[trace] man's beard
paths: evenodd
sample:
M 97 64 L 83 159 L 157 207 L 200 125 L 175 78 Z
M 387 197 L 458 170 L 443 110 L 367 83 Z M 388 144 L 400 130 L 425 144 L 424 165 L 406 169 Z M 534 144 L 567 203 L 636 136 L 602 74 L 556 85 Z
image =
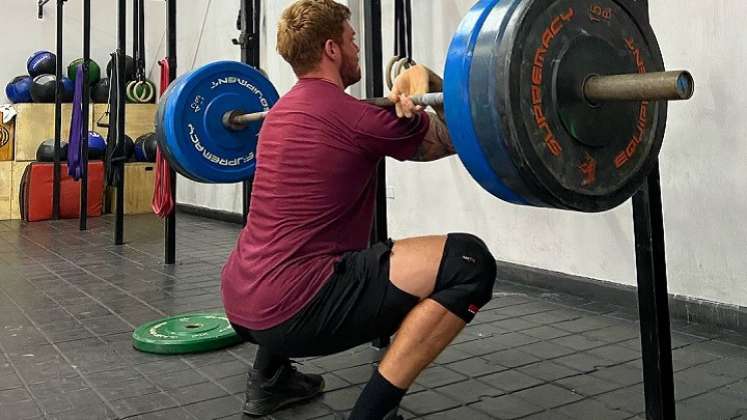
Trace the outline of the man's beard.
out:
M 361 74 L 361 70 L 358 64 L 357 60 L 343 57 L 343 61 L 340 73 L 344 86 L 347 87 L 352 85 L 360 81 L 362 76 Z

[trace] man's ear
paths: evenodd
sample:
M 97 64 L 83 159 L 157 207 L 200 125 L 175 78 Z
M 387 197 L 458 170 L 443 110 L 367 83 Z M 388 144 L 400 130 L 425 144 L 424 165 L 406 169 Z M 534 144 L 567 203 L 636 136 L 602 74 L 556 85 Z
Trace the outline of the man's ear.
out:
M 339 56 L 339 47 L 333 40 L 329 39 L 325 41 L 324 48 L 324 53 L 333 60 L 338 54 Z

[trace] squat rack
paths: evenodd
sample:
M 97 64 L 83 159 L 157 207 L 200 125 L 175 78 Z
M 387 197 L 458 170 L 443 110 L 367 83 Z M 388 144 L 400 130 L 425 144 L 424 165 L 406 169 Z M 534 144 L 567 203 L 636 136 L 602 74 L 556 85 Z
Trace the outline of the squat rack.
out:
M 668 302 L 664 231 L 659 166 L 657 162 L 642 188 L 633 197 L 633 203 L 638 301 L 640 323 L 646 417 L 653 420 L 669 420 L 676 419 L 672 362 L 670 318 Z M 381 32 L 381 0 L 364 1 L 364 9 L 366 49 L 366 88 L 368 97 L 378 97 L 383 95 Z M 372 242 L 387 240 L 386 175 L 386 162 L 382 160 L 378 170 L 375 220 L 372 235 Z M 395 55 L 410 58 L 412 32 L 411 23 L 411 0 L 395 0 L 396 14 L 403 13 L 404 18 L 396 21 Z M 638 3 L 648 20 L 648 0 L 643 0 Z M 388 337 L 373 343 L 382 347 L 388 343 Z
M 242 0 L 236 27 L 242 32 L 238 39 L 234 39 L 233 43 L 241 47 L 241 61 L 252 66 L 259 67 L 260 63 L 260 34 L 261 0 Z M 175 264 L 176 256 L 176 191 L 177 187 L 176 172 L 171 168 L 171 193 L 174 206 L 171 212 L 166 218 L 164 228 L 164 256 L 165 264 Z M 169 63 L 169 81 L 171 82 L 176 79 L 177 69 L 177 41 L 176 0 L 167 0 L 167 59 Z M 243 194 L 242 225 L 245 225 L 250 203 L 250 197 L 253 178 L 243 182 L 242 188 Z
M 81 171 L 79 229 L 87 230 L 88 208 L 88 133 L 89 129 L 88 118 L 90 111 L 90 86 L 88 80 L 91 34 L 91 0 L 83 0 L 83 61 L 81 65 L 84 78 L 81 105 Z M 63 58 L 63 29 L 64 3 L 68 0 L 56 0 L 56 49 L 54 138 L 52 212 L 54 221 L 60 218 L 61 170 L 61 115 L 63 88 L 62 80 L 63 72 L 62 66 Z M 124 171 L 123 163 L 118 162 L 111 165 L 118 175 L 117 182 L 115 229 L 115 243 L 119 245 L 123 244 Z M 124 74 L 124 61 L 126 41 L 126 0 L 118 0 L 117 26 L 118 30 L 117 61 L 117 75 Z M 115 105 L 117 110 L 116 123 L 116 149 L 124 153 L 125 96 L 118 94 L 116 105 L 110 97 L 110 105 Z M 38 8 L 38 17 L 42 19 L 44 6 L 50 0 L 39 0 L 37 4 Z M 124 91 L 125 80 L 118 76 L 118 92 Z

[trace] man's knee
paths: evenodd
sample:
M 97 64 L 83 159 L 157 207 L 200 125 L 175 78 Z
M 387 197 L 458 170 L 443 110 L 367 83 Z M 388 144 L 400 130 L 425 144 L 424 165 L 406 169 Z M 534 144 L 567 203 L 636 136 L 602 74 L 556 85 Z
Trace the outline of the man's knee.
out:
M 468 268 L 464 269 L 465 281 L 470 281 L 477 284 L 475 291 L 476 305 L 481 307 L 487 303 L 492 299 L 493 289 L 496 278 L 496 260 L 485 243 L 478 237 L 474 235 L 461 233 L 449 235 L 454 238 L 456 248 L 461 254 L 462 259 L 468 264 Z
M 496 277 L 496 261 L 486 245 L 481 239 L 471 234 L 459 233 L 453 233 L 448 235 L 439 271 L 435 290 L 431 298 L 435 300 L 466 321 L 470 322 L 479 309 L 490 301 Z

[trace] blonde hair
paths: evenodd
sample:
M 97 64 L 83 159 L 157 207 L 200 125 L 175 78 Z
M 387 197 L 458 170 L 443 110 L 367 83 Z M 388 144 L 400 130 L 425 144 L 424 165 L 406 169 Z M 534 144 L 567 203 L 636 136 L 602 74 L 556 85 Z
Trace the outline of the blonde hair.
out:
M 332 0 L 298 0 L 283 11 L 278 25 L 277 38 L 277 49 L 280 55 L 290 64 L 297 75 L 302 75 L 314 69 L 321 58 L 325 42 L 330 39 L 342 45 L 342 36 L 344 29 L 344 22 L 350 18 L 351 13 L 349 8 Z

